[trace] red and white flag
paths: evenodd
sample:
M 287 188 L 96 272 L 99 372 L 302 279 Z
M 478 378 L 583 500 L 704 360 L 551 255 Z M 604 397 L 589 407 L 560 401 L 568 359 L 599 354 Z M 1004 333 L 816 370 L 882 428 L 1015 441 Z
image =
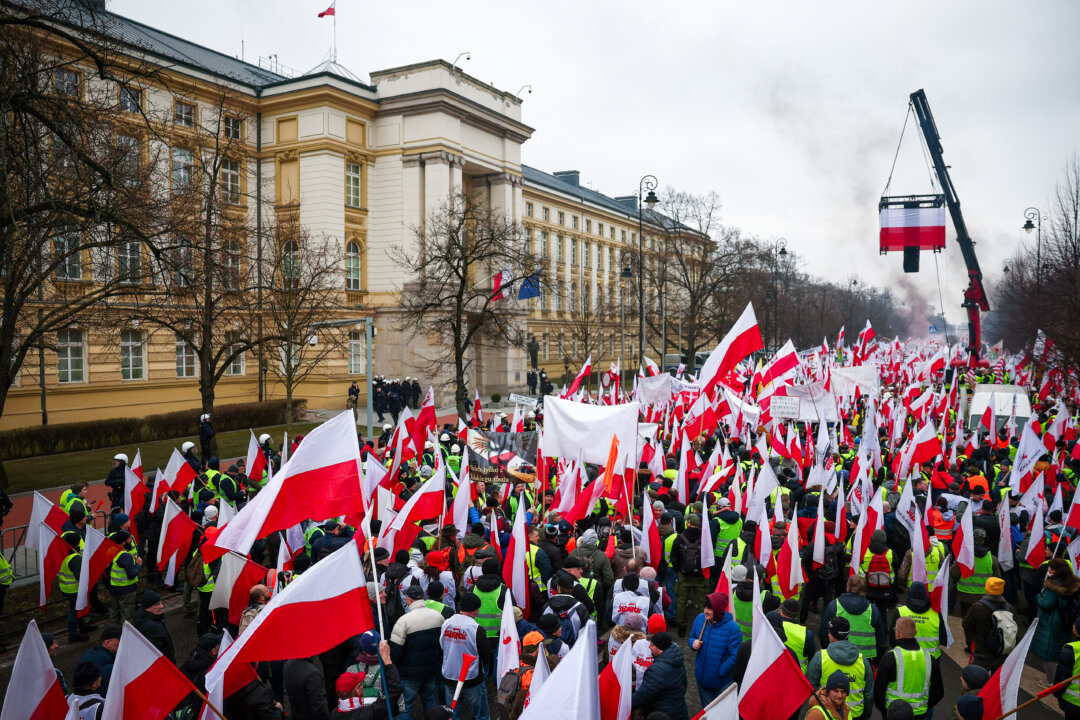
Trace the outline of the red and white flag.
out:
M 1046 544 L 1044 540 L 1044 510 L 1042 502 L 1036 502 L 1030 525 L 1030 536 L 1025 557 L 1025 561 L 1034 568 L 1040 567 L 1046 559 Z
M 162 481 L 168 491 L 175 490 L 182 493 L 195 480 L 197 473 L 178 450 L 174 448 L 164 472 Z
M 898 207 L 885 207 L 879 211 L 880 229 L 880 251 L 895 251 L 910 247 L 915 247 L 921 250 L 945 247 L 945 207 L 906 208 Z
M 34 490 L 31 517 L 28 525 L 24 542 L 24 547 L 34 550 L 39 553 L 47 549 L 48 545 L 39 545 L 40 539 L 38 528 L 43 524 L 52 530 L 54 534 L 46 536 L 50 543 L 54 536 L 58 538 L 62 533 L 63 524 L 68 520 L 68 514 L 38 492 Z
M 76 602 L 76 611 L 84 611 L 88 606 L 88 593 L 116 556 L 123 549 L 120 545 L 108 539 L 100 532 L 88 524 L 85 528 L 86 532 L 82 557 L 80 565 L 79 586 Z
M 598 676 L 601 711 L 600 720 L 628 720 L 631 710 L 631 701 L 634 688 L 634 654 L 628 645 L 626 651 L 617 653 L 614 658 Z
M 129 526 L 129 531 L 136 543 L 140 542 L 134 517 L 144 508 L 146 501 L 146 487 L 140 476 L 135 473 L 133 469 L 125 467 L 124 511 L 132 522 Z
M 430 433 L 436 433 L 436 415 L 433 389 L 430 385 L 418 414 L 414 422 L 410 433 L 414 449 L 419 453 L 423 452 L 424 444 Z
M 965 506 L 964 514 L 962 515 L 952 542 L 952 548 L 958 564 L 962 577 L 967 578 L 974 572 L 975 552 L 973 533 L 972 506 L 969 501 Z
M 642 545 L 649 566 L 656 569 L 662 557 L 662 542 L 651 501 L 642 503 L 642 526 L 644 533 Z
M 690 720 L 732 720 L 740 717 L 738 702 L 738 684 L 732 683 L 711 702 Z
M 564 399 L 572 396 L 577 393 L 582 383 L 592 372 L 592 360 L 591 353 L 567 390 L 561 395 Z
M 39 580 L 39 607 L 44 611 L 55 579 L 58 575 L 64 560 L 73 550 L 64 540 L 47 525 L 40 524 L 37 531 L 39 547 L 46 548 L 44 552 L 37 552 Z
M 309 657 L 324 652 L 346 640 L 375 628 L 358 546 L 354 539 L 314 565 L 273 596 L 248 627 L 222 654 L 207 674 L 208 687 L 214 679 L 225 676 L 227 685 L 230 666 L 253 662 Z M 297 628 L 318 628 L 318 632 L 296 632 Z
M 643 364 L 639 371 L 639 376 L 644 377 L 652 377 L 660 375 L 660 370 L 657 364 L 645 355 L 642 355 Z
M 985 427 L 989 438 L 988 442 L 992 443 L 997 439 L 996 406 L 996 395 L 992 392 L 989 397 L 987 406 L 980 420 L 979 427 Z
M 484 414 L 481 405 L 481 401 L 478 388 L 476 388 L 475 393 L 472 423 L 475 428 L 483 424 L 484 420 Z
M 506 269 L 495 273 L 492 279 L 492 290 L 491 301 L 497 301 L 511 297 L 512 293 L 511 279 L 512 275 L 510 269 Z
M 248 477 L 257 482 L 261 480 L 267 464 L 265 455 L 253 431 L 249 430 L 250 435 L 246 458 L 245 470 Z
M 497 687 L 505 674 L 520 667 L 520 644 L 514 614 L 514 604 L 504 600 L 504 605 L 502 610 L 498 642 L 497 659 L 495 680 Z
M 1020 682 L 1025 663 L 1039 620 L 1035 618 L 1022 639 L 1010 653 L 1000 668 L 994 672 L 978 694 L 983 699 L 983 718 L 997 718 L 1016 709 Z
M 275 531 L 286 529 L 306 519 L 317 521 L 360 512 L 365 508 L 360 478 L 360 455 L 354 416 L 350 411 L 345 411 L 311 431 L 297 448 L 290 460 L 267 484 L 222 530 L 216 541 L 216 545 L 247 555 L 253 543 Z
M 167 498 L 162 523 L 156 558 L 157 567 L 162 568 L 166 566 L 170 558 L 177 557 L 177 564 L 182 563 L 190 550 L 195 533 L 199 531 L 199 527 L 171 498 Z M 172 582 L 167 579 L 167 585 Z
M 101 720 L 162 720 L 195 688 L 188 678 L 151 643 L 129 623 L 125 621 L 110 678 L 109 689 L 101 714 Z
M 596 626 L 594 621 L 589 619 L 570 652 L 562 659 L 538 691 L 532 692 L 529 704 L 519 720 L 546 720 L 580 718 L 601 718 L 601 710 L 596 652 Z
M 696 382 L 703 393 L 725 378 L 738 363 L 755 351 L 763 349 L 764 345 L 751 302 L 727 334 L 710 354 L 703 366 Z
M 267 568 L 233 552 L 229 552 L 222 556 L 209 605 L 209 609 L 228 608 L 229 624 L 239 625 L 250 598 L 251 587 L 265 581 Z
M 336 7 L 336 0 L 330 4 L 332 5 L 322 12 L 318 13 L 318 17 L 322 18 L 326 16 L 336 16 L 335 5 Z
M 144 480 L 143 465 L 141 455 L 141 449 L 137 449 L 134 459 L 130 465 L 130 469 L 140 480 Z
M 1011 533 L 1010 508 L 1008 503 L 1001 503 L 997 515 L 999 530 L 999 545 L 997 549 L 997 554 L 999 562 L 1003 570 L 1011 570 L 1014 566 L 1014 554 Z
M 711 570 L 715 563 L 715 558 L 713 550 L 714 543 L 711 533 L 708 510 L 708 496 L 702 496 L 701 526 L 700 549 L 700 563 L 702 574 L 706 579 L 710 578 Z
M 799 553 L 798 523 L 793 521 L 788 524 L 788 532 L 786 542 L 781 547 L 777 557 L 776 566 L 780 589 L 785 599 L 793 597 L 797 594 L 799 588 L 805 581 Z M 823 522 L 818 524 L 823 526 Z
M 62 687 L 35 620 L 30 619 L 16 655 L 4 703 L 0 709 L 0 720 L 47 720 L 64 717 L 68 709 Z
M 1032 473 L 1036 462 L 1046 454 L 1046 449 L 1033 427 L 1032 422 L 1027 422 L 1024 427 L 1018 446 L 1010 478 L 1010 487 L 1022 492 L 1026 490 L 1032 478 Z

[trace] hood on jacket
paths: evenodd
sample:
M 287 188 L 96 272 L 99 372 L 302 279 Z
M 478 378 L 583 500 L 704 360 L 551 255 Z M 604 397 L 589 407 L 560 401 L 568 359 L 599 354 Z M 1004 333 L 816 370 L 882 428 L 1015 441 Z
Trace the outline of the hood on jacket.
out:
M 868 548 L 869 553 L 874 555 L 879 554 L 884 554 L 889 549 L 886 540 L 883 538 L 878 538 L 876 537 L 871 539 Z
M 654 657 L 654 663 L 662 663 L 670 665 L 675 668 L 679 669 L 680 672 L 685 672 L 683 669 L 685 664 L 683 654 L 678 644 L 672 642 L 672 645 L 665 650 L 658 656 Z
M 918 613 L 926 612 L 931 606 L 930 598 L 924 583 L 912 583 L 908 596 L 907 606 Z
M 595 550 L 598 545 L 598 537 L 595 530 L 589 529 L 582 534 L 578 541 L 577 546 L 584 549 Z
M 843 665 L 850 665 L 856 661 L 860 653 L 859 648 L 848 640 L 829 641 L 827 651 L 832 659 L 837 663 Z
M 751 601 L 753 596 L 753 586 L 752 582 L 744 581 L 736 585 L 735 595 L 740 601 L 747 602 Z
M 727 594 L 721 591 L 717 591 L 706 596 L 706 602 L 714 614 L 714 622 L 718 623 L 723 621 L 723 617 L 727 612 L 729 598 Z
M 846 592 L 839 596 L 837 603 L 843 606 L 845 610 L 851 614 L 856 615 L 862 614 L 869 607 L 870 603 L 868 599 L 854 593 Z
M 976 545 L 974 549 L 974 553 L 977 558 L 982 558 L 986 556 L 990 551 L 988 547 Z
M 471 533 L 467 533 L 462 540 L 462 545 L 468 550 L 474 550 L 483 546 L 485 542 L 482 536 Z
M 766 617 L 776 632 L 782 642 L 786 642 L 786 632 L 783 624 L 785 620 L 778 610 L 767 612 Z
M 736 524 L 741 518 L 740 514 L 738 512 L 729 509 L 720 512 L 717 516 L 718 519 L 730 525 Z
M 490 592 L 502 585 L 502 577 L 499 575 L 481 575 L 476 578 L 475 583 L 476 589 L 486 592 Z

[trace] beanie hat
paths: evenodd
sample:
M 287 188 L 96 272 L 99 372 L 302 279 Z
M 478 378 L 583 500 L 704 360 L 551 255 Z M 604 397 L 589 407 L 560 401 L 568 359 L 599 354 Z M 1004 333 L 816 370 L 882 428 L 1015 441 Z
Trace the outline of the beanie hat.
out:
M 962 673 L 962 678 L 969 688 L 975 690 L 981 689 L 990 679 L 990 672 L 985 668 L 976 664 L 971 664 L 963 668 Z
M 788 617 L 798 617 L 800 610 L 800 605 L 799 600 L 793 597 L 786 600 L 781 604 L 781 609 L 784 615 Z
M 847 619 L 836 615 L 830 622 L 828 626 L 828 633 L 839 640 L 847 640 L 850 630 L 850 624 Z
M 203 510 L 204 524 L 215 520 L 218 516 L 218 508 L 212 505 L 209 505 Z
M 223 633 L 217 633 L 207 632 L 198 639 L 197 646 L 202 649 L 208 651 L 220 646 L 223 638 Z
M 671 636 L 668 632 L 665 631 L 654 634 L 651 639 L 651 643 L 662 651 L 668 649 L 673 643 Z
M 103 642 L 110 639 L 115 639 L 119 640 L 121 638 L 122 630 L 121 626 L 117 624 L 106 624 L 101 632 L 100 640 Z
M 914 720 L 914 711 L 913 707 L 908 701 L 901 699 L 897 699 L 890 703 L 885 716 L 887 720 Z
M 908 594 L 909 596 L 909 601 L 914 600 L 924 602 L 930 601 L 927 592 L 927 588 L 925 584 L 920 582 L 915 582 L 911 584 Z
M 479 610 L 481 606 L 481 602 L 479 597 L 473 593 L 469 592 L 464 594 L 458 602 L 458 607 L 461 612 L 474 612 Z
M 667 628 L 665 617 L 659 613 L 655 613 L 648 618 L 647 627 L 647 633 L 651 635 L 662 632 L 665 632 Z
M 826 686 L 826 692 L 841 689 L 846 692 L 850 692 L 850 683 L 846 674 L 840 670 L 835 670 L 828 678 Z
M 76 503 L 71 506 L 70 515 L 70 521 L 74 524 L 79 522 L 86 518 L 86 513 L 82 503 Z
M 746 566 L 740 564 L 732 568 L 732 575 L 731 579 L 733 583 L 739 583 L 746 580 L 748 573 Z
M 543 613 L 537 621 L 537 627 L 547 635 L 552 635 L 561 627 L 561 623 L 558 617 L 553 613 Z
M 436 568 L 440 570 L 446 569 L 447 565 L 446 557 L 441 552 L 435 551 L 429 551 L 425 557 L 425 561 L 429 567 Z
M 129 516 L 126 514 L 121 512 L 114 515 L 111 521 L 112 526 L 118 528 L 129 522 Z
M 500 569 L 498 561 L 494 558 L 489 558 L 483 562 L 481 567 L 483 575 L 500 575 Z
M 999 596 L 1003 594 L 1005 587 L 1005 581 L 1000 578 L 989 578 L 985 584 L 986 594 Z
M 424 590 L 418 585 L 411 585 L 406 589 L 405 594 L 406 597 L 415 601 L 424 599 Z
M 55 643 L 55 638 L 53 634 L 48 632 L 41 632 L 41 636 L 44 644 L 47 649 L 51 647 Z
M 380 641 L 380 637 L 377 631 L 371 630 L 361 634 L 359 641 L 359 648 L 361 653 L 367 655 L 372 656 L 377 653 Z
M 141 608 L 146 609 L 151 607 L 162 601 L 161 595 L 151 590 L 145 590 L 141 597 Z
M 374 552 L 374 558 L 376 562 L 380 562 L 388 559 L 390 555 L 388 550 L 381 547 L 377 547 Z
M 80 689 L 89 689 L 92 684 L 97 680 L 101 678 L 101 670 L 98 665 L 91 661 L 87 660 L 83 660 L 77 666 L 74 671 L 73 682 L 75 688 Z

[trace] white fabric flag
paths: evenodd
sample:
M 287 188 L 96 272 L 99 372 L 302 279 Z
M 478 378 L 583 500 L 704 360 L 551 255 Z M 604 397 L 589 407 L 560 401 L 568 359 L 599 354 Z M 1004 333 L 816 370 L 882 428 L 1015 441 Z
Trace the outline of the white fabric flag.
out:
M 606 463 L 612 437 L 618 438 L 620 447 L 636 448 L 639 405 L 633 402 L 614 406 L 586 405 L 548 395 L 544 403 L 543 440 L 545 451 L 549 457 L 568 458 L 581 457 L 587 462 L 601 465 Z

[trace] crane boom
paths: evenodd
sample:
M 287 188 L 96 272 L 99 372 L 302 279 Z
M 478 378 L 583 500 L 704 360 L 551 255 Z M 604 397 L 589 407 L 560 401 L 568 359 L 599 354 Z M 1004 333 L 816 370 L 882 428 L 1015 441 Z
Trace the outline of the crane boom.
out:
M 972 240 L 968 232 L 956 191 L 944 161 L 940 138 L 924 90 L 920 89 L 910 95 L 910 100 L 917 118 L 951 217 L 969 277 L 969 282 L 962 305 L 967 310 L 969 326 L 968 343 L 969 365 L 974 366 L 978 363 L 981 347 L 981 312 L 987 312 L 990 308 L 983 284 L 982 275 Z

